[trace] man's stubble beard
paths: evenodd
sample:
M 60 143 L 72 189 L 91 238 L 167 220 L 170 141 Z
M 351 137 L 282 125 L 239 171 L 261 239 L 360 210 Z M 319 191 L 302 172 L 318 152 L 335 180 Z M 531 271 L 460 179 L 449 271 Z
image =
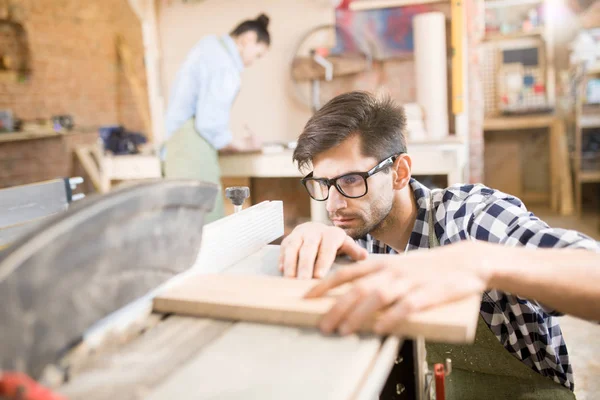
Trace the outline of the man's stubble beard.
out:
M 346 232 L 352 239 L 357 240 L 363 238 L 368 234 L 376 234 L 388 229 L 390 224 L 386 219 L 392 210 L 393 202 L 390 201 L 388 205 L 379 205 L 373 208 L 373 218 L 368 222 L 364 222 L 363 225 L 353 229 L 345 230 Z

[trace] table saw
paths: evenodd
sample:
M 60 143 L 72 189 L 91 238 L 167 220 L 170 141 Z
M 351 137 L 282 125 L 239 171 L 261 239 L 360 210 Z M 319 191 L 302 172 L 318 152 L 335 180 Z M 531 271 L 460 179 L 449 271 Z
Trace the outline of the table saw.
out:
M 198 182 L 161 180 L 134 185 L 100 196 L 92 196 L 40 224 L 34 232 L 28 232 L 0 254 L 0 322 L 2 337 L 0 344 L 0 370 L 24 371 L 39 382 L 70 399 L 281 399 L 376 399 L 425 399 L 432 379 L 424 360 L 424 341 L 364 334 L 344 337 L 324 336 L 316 329 L 190 317 L 152 312 L 152 297 L 191 275 L 215 273 L 280 275 L 277 266 L 279 246 L 269 244 L 283 235 L 283 206 L 279 201 L 264 202 L 203 226 L 203 215 L 210 210 L 218 193 L 217 186 Z

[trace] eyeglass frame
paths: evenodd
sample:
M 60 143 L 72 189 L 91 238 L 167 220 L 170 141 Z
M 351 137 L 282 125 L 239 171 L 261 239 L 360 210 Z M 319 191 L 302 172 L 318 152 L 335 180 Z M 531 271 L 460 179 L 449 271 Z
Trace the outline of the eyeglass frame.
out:
M 381 161 L 367 172 L 349 172 L 330 179 L 326 178 L 313 178 L 313 171 L 306 175 L 301 181 L 306 190 L 311 198 L 316 201 L 326 201 L 329 197 L 329 192 L 331 187 L 334 186 L 339 193 L 346 198 L 355 199 L 363 197 L 368 194 L 368 184 L 367 179 L 377 173 L 392 165 L 400 155 L 405 153 L 399 153 L 390 156 Z M 356 175 L 362 177 L 365 184 L 365 193 L 359 196 L 349 196 L 344 193 L 337 184 L 337 180 L 344 177 L 345 177 L 350 175 Z M 306 183 L 308 180 L 312 180 L 322 182 L 327 185 L 327 196 L 323 199 L 317 200 L 311 195 Z

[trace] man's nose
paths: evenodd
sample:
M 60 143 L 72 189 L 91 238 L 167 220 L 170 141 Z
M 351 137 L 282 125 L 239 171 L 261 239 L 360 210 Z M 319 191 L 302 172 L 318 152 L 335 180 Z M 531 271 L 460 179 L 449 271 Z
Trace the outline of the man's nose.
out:
M 334 213 L 340 209 L 347 207 L 346 198 L 342 195 L 340 193 L 334 185 L 329 188 L 329 194 L 328 198 L 326 202 L 326 208 L 329 213 Z

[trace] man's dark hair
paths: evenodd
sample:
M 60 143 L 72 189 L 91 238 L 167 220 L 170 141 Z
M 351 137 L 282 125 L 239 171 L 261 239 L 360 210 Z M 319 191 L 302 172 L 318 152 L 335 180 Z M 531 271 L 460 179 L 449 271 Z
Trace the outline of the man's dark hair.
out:
M 361 153 L 365 156 L 382 160 L 392 155 L 406 152 L 406 141 L 405 137 L 406 121 L 404 109 L 398 105 L 389 97 L 377 98 L 367 92 L 353 91 L 335 97 L 314 114 L 307 123 L 297 142 L 293 157 L 301 170 L 311 165 L 314 157 L 338 145 L 354 135 L 359 135 L 361 142 Z
M 261 42 L 266 44 L 268 47 L 270 44 L 270 35 L 268 31 L 268 26 L 270 20 L 268 16 L 264 14 L 260 14 L 256 19 L 250 20 L 246 20 L 240 23 L 230 34 L 231 36 L 236 37 L 244 33 L 251 31 L 255 32 L 257 35 L 257 42 Z

